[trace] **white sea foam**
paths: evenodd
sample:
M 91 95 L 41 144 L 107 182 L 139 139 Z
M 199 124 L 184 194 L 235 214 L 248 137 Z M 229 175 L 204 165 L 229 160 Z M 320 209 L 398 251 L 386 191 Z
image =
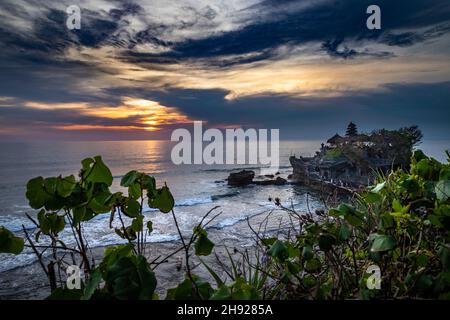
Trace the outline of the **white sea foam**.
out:
M 183 199 L 179 201 L 175 201 L 175 206 L 192 206 L 202 204 L 212 203 L 213 201 L 211 197 L 207 197 L 205 198 L 193 198 Z

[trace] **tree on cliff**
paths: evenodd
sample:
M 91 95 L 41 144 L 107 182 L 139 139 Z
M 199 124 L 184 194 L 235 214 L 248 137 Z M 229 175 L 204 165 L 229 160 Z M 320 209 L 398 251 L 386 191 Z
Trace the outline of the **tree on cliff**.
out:
M 346 136 L 354 136 L 358 134 L 357 128 L 356 124 L 355 124 L 352 122 L 350 122 L 347 127 L 346 134 Z
M 421 141 L 423 137 L 423 135 L 421 131 L 418 127 L 417 125 L 413 125 L 413 126 L 401 128 L 399 131 L 403 136 L 408 139 L 411 147 L 416 146 L 421 143 Z

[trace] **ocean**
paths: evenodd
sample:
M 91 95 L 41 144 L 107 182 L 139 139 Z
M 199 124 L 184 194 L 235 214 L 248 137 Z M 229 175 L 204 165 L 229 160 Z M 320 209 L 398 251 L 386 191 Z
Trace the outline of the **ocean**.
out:
M 221 215 L 210 225 L 211 229 L 226 230 L 227 236 L 238 239 L 243 246 L 251 244 L 251 233 L 235 226 L 250 217 L 255 217 L 276 208 L 267 198 L 279 197 L 285 203 L 292 203 L 298 211 L 313 210 L 324 207 L 318 196 L 303 187 L 291 185 L 275 186 L 263 186 L 253 185 L 241 188 L 228 187 L 225 180 L 231 172 L 244 168 L 256 170 L 258 175 L 259 167 L 254 165 L 174 165 L 169 156 L 174 143 L 168 141 L 126 141 L 66 142 L 53 141 L 49 142 L 0 142 L 0 224 L 20 235 L 22 227 L 32 228 L 32 224 L 25 216 L 25 212 L 35 215 L 35 210 L 30 208 L 25 197 L 26 184 L 29 179 L 38 176 L 44 177 L 62 175 L 77 174 L 80 168 L 80 160 L 100 154 L 111 170 L 114 177 L 112 191 L 121 191 L 120 178 L 130 170 L 139 170 L 154 176 L 159 184 L 166 182 L 175 197 L 175 212 L 184 233 L 190 233 L 193 227 L 207 211 L 216 206 L 220 206 Z M 109 227 L 109 214 L 102 214 L 85 224 L 85 233 L 90 247 L 100 247 L 124 242 Z M 288 159 L 290 155 L 312 156 L 320 146 L 320 141 L 280 141 L 280 175 L 285 178 L 292 172 Z M 153 220 L 154 231 L 146 240 L 152 243 L 174 241 L 178 239 L 171 215 L 145 208 L 146 219 Z M 34 253 L 27 249 L 18 256 L 0 253 L 0 272 L 26 265 L 35 261 Z M 425 152 L 441 161 L 445 160 L 444 150 L 449 147 L 445 142 L 425 142 L 421 147 Z M 71 234 L 62 232 L 61 238 L 67 245 L 71 245 Z

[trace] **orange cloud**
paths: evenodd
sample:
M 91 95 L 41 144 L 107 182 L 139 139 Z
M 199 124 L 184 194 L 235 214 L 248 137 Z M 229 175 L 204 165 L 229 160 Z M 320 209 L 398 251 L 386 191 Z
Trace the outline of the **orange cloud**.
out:
M 124 97 L 121 104 L 117 106 L 93 106 L 86 103 L 67 103 L 47 104 L 32 102 L 25 103 L 25 106 L 29 108 L 49 110 L 62 109 L 68 109 L 76 111 L 81 115 L 91 116 L 106 119 L 112 119 L 116 120 L 134 118 L 135 125 L 125 125 L 121 126 L 113 125 L 70 124 L 72 125 L 54 126 L 53 128 L 64 130 L 92 130 L 101 129 L 124 130 L 136 130 L 159 131 L 166 125 L 189 123 L 193 121 L 173 107 L 164 106 L 155 101 L 128 97 Z

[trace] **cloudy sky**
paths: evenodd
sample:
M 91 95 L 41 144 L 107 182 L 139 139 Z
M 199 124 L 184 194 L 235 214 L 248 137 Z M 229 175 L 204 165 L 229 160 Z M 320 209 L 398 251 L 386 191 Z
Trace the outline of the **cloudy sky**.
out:
M 446 0 L 213 0 L 83 1 L 1 0 L 0 8 L 0 139 L 72 139 L 77 140 L 166 139 L 176 127 L 190 127 L 192 120 L 202 120 L 212 127 L 236 127 L 279 128 L 283 139 L 307 139 L 324 138 L 344 128 L 349 121 L 355 121 L 363 131 L 383 127 L 390 128 L 418 124 L 424 132 L 427 139 L 450 140 L 450 2 Z M 366 25 L 366 8 L 373 3 L 381 6 L 382 30 L 367 30 Z M 68 5 L 78 5 L 81 10 L 81 30 L 68 30 L 66 24 Z

